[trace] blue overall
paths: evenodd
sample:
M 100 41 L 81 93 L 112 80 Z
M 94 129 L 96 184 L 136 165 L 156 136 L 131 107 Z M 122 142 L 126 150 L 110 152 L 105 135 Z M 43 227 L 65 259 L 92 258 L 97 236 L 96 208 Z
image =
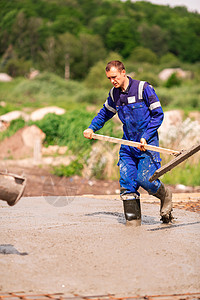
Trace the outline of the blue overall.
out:
M 163 120 L 164 114 L 159 100 L 152 86 L 147 82 L 135 80 L 129 77 L 129 86 L 123 93 L 120 88 L 112 88 L 109 93 L 108 97 L 102 108 L 97 115 L 92 121 L 90 127 L 94 132 L 103 127 L 103 125 L 117 113 L 123 125 L 123 139 L 139 142 L 141 138 L 144 138 L 148 144 L 159 146 L 158 132 L 157 131 Z M 119 154 L 120 155 L 118 164 L 120 171 L 120 184 L 121 190 L 127 194 L 132 193 L 136 193 L 139 195 L 138 189 L 140 186 L 146 190 L 150 194 L 155 194 L 159 188 L 161 184 L 159 180 L 155 180 L 151 184 L 148 180 L 160 166 L 161 159 L 159 153 L 154 151 L 141 151 L 137 148 L 124 145 L 121 146 Z

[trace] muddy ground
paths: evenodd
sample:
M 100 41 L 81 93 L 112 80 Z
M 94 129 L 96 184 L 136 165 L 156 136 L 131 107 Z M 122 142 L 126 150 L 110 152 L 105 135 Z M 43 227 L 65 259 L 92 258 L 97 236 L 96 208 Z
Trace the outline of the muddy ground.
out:
M 152 295 L 168 295 L 200 292 L 200 258 L 199 254 L 200 244 L 200 194 L 198 188 L 186 193 L 177 193 L 176 188 L 172 186 L 174 207 L 174 219 L 172 224 L 165 225 L 160 222 L 159 213 L 159 200 L 141 190 L 142 226 L 134 227 L 131 223 L 126 223 L 123 212 L 122 203 L 119 198 L 119 182 L 90 180 L 79 177 L 61 178 L 51 175 L 48 170 L 37 167 L 8 166 L 7 171 L 21 175 L 24 174 L 28 180 L 24 195 L 14 207 L 9 207 L 6 202 L 0 201 L 1 218 L 0 223 L 0 293 L 19 292 L 30 294 L 62 293 L 69 297 L 81 296 L 110 295 L 117 297 L 124 297 Z M 0 164 L 2 171 L 5 165 Z M 54 197 L 59 195 L 64 197 Z
M 121 201 L 115 196 L 65 197 L 52 200 L 51 196 L 43 197 L 24 197 L 13 207 L 8 207 L 4 201 L 0 203 L 1 216 L 0 249 L 0 266 L 1 272 L 0 293 L 16 292 L 33 293 L 62 293 L 70 297 L 77 295 L 87 296 L 104 295 L 113 295 L 117 297 L 124 297 L 140 295 L 167 295 L 189 293 L 196 293 L 200 291 L 200 258 L 199 254 L 200 240 L 200 217 L 198 213 L 174 208 L 174 219 L 172 224 L 166 225 L 160 223 L 158 203 L 151 203 L 149 196 L 143 196 L 142 205 L 142 225 L 138 227 L 131 226 L 131 222 L 127 224 L 124 218 Z

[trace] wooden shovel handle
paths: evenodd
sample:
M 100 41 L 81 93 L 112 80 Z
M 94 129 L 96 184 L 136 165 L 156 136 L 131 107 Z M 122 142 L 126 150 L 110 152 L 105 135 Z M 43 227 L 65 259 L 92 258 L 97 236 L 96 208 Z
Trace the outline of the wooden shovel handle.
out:
M 141 145 L 141 143 L 128 140 L 121 139 L 107 136 L 97 134 L 93 133 L 92 136 L 93 139 L 99 139 L 97 140 L 107 141 L 113 143 L 126 145 L 134 147 L 137 147 Z M 148 145 L 144 145 L 144 148 L 147 150 L 155 151 L 160 153 L 171 154 L 176 155 L 180 153 L 179 151 L 163 148 L 146 144 Z

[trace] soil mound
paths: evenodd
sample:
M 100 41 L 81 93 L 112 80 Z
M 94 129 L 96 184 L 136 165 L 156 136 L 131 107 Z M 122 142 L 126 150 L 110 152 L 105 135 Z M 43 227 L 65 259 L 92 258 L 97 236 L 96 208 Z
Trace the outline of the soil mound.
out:
M 37 126 L 34 125 L 29 127 L 27 126 L 19 130 L 12 136 L 3 140 L 0 144 L 0 159 L 20 159 L 33 156 L 34 145 L 34 141 L 38 139 L 43 139 L 45 135 L 44 134 Z

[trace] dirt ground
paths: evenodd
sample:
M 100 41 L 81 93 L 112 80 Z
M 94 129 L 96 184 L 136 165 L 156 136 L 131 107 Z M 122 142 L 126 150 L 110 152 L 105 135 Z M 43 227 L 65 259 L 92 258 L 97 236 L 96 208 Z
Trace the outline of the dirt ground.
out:
M 27 178 L 27 182 L 26 187 L 23 194 L 24 197 L 47 196 L 73 196 L 96 195 L 103 196 L 116 195 L 119 199 L 119 182 L 117 181 L 106 180 L 88 179 L 81 177 L 77 176 L 69 177 L 70 178 L 63 177 L 59 177 L 51 174 L 51 170 L 49 167 L 43 168 L 33 165 L 29 167 L 25 166 L 20 166 L 17 164 L 8 165 L 5 161 L 0 160 L 0 172 L 7 172 L 19 175 L 23 175 Z M 170 185 L 168 186 L 171 190 L 174 196 L 175 201 L 174 203 L 174 207 L 184 209 L 190 211 L 196 212 L 200 212 L 200 187 L 187 187 L 183 190 L 181 190 L 176 186 Z M 144 189 L 140 188 L 139 190 L 143 198 L 147 198 L 148 194 Z M 151 201 L 155 200 L 156 202 L 156 197 L 149 197 L 153 199 Z
M 110 195 L 119 194 L 119 181 L 105 180 L 89 179 L 78 176 L 73 176 L 68 178 L 64 177 L 59 177 L 51 174 L 51 169 L 48 167 L 30 166 L 31 167 L 24 166 L 20 166 L 17 164 L 8 165 L 5 161 L 0 160 L 0 172 L 7 172 L 19 175 L 25 176 L 27 179 L 27 183 L 26 188 L 24 192 L 24 196 L 42 196 L 48 190 L 47 186 L 51 187 L 49 192 L 55 195 L 85 195 L 89 194 L 98 195 Z M 200 193 L 200 187 L 186 187 L 182 190 L 175 186 L 171 185 L 169 186 L 173 193 Z M 141 188 L 139 193 L 146 194 L 146 191 Z

